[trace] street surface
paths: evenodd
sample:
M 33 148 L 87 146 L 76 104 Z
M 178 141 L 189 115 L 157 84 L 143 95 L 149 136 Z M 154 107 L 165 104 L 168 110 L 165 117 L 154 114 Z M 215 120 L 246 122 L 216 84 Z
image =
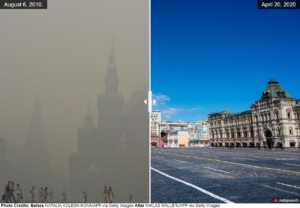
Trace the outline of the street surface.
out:
M 151 202 L 154 203 L 273 203 L 274 199 L 296 199 L 300 204 L 300 149 L 291 149 L 287 150 L 277 149 L 272 150 L 266 149 L 232 149 L 214 148 L 210 149 L 202 148 L 152 148 L 151 165 Z

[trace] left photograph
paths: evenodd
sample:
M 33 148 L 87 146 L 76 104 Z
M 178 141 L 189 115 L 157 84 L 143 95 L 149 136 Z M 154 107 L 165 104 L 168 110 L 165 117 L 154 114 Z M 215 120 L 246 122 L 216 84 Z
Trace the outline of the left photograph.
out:
M 6 188 L 1 202 L 18 203 L 70 203 L 74 202 L 85 203 L 149 203 L 149 115 L 147 102 L 149 87 L 149 1 L 129 0 L 125 1 L 113 0 L 90 1 L 66 0 L 62 2 L 48 1 L 47 9 L 1 9 L 0 18 L 0 144 L 0 185 Z

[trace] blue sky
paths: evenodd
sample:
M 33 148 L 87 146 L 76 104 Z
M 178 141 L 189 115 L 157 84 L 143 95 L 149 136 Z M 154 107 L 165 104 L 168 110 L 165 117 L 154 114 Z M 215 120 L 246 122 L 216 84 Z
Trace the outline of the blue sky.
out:
M 151 89 L 158 104 L 153 109 L 162 111 L 164 120 L 198 121 L 207 119 L 209 113 L 227 110 L 235 113 L 249 109 L 252 102 L 258 100 L 265 89 L 270 78 L 275 78 L 288 93 L 295 98 L 300 99 L 300 9 L 278 10 L 267 10 L 257 9 L 257 1 L 216 0 L 212 1 L 200 0 L 151 0 Z

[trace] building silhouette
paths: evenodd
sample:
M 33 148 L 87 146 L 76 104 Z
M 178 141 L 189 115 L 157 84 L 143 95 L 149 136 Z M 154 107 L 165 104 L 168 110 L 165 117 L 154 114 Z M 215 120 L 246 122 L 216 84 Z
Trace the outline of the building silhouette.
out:
M 44 129 L 41 114 L 41 104 L 40 99 L 38 94 L 37 94 L 33 105 L 33 109 L 32 116 L 27 134 L 27 138 L 24 144 L 24 154 L 23 161 L 22 165 L 27 167 L 30 168 L 40 169 L 40 170 L 49 172 L 50 170 L 51 153 L 48 151 L 48 147 L 46 142 L 45 139 Z
M 78 151 L 69 156 L 70 176 L 70 195 L 74 198 L 82 198 L 84 190 L 89 189 L 89 194 L 88 198 L 89 202 L 103 202 L 103 196 L 101 193 L 105 185 L 112 188 L 116 197 L 113 201 L 123 203 L 128 202 L 128 194 L 130 193 L 136 197 L 137 202 L 149 202 L 149 147 L 148 143 L 149 135 L 149 116 L 147 108 L 143 101 L 147 98 L 148 89 L 143 89 L 133 90 L 131 95 L 127 103 L 119 92 L 119 79 L 116 64 L 116 59 L 112 45 L 105 77 L 104 79 L 105 87 L 105 91 L 99 95 L 97 100 L 98 116 L 98 124 L 96 130 L 89 108 L 84 118 L 84 122 L 77 132 L 78 146 Z

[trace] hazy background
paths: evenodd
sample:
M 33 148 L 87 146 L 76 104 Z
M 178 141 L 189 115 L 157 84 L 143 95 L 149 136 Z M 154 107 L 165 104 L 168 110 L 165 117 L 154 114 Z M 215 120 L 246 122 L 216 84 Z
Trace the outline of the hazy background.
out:
M 1 137 L 11 144 L 24 145 L 32 113 L 33 103 L 37 93 L 39 93 L 42 107 L 41 112 L 48 149 L 51 153 L 51 168 L 53 173 L 68 177 L 68 155 L 77 151 L 77 129 L 82 125 L 88 102 L 90 102 L 90 110 L 93 117 L 93 122 L 97 127 L 97 95 L 104 91 L 104 82 L 113 36 L 117 67 L 120 80 L 119 89 L 126 102 L 129 97 L 133 87 L 148 86 L 149 32 L 149 2 L 145 0 L 92 0 L 88 1 L 67 0 L 63 1 L 48 1 L 48 10 L 1 10 L 0 15 L 0 111 L 0 127 Z

